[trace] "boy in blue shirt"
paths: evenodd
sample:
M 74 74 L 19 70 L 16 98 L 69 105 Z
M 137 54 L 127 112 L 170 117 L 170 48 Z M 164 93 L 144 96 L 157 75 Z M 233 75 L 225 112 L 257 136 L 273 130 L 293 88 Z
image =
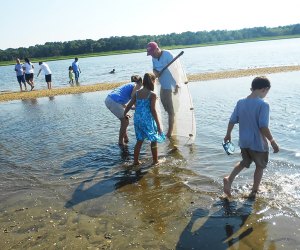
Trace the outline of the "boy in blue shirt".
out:
M 237 163 L 229 176 L 224 177 L 223 181 L 224 185 L 224 193 L 229 197 L 231 197 L 231 185 L 236 176 L 245 168 L 249 168 L 251 163 L 254 162 L 256 166 L 254 174 L 254 181 L 251 193 L 250 193 L 249 197 L 254 197 L 258 191 L 263 174 L 263 170 L 267 167 L 269 151 L 267 139 L 269 141 L 275 153 L 279 152 L 279 148 L 269 129 L 269 104 L 263 100 L 268 93 L 271 86 L 269 80 L 265 77 L 257 77 L 252 81 L 251 94 L 245 98 L 238 101 L 232 114 L 228 125 L 227 132 L 224 138 L 224 142 L 231 141 L 231 133 L 236 123 L 239 123 L 239 145 L 241 149 L 242 161 Z

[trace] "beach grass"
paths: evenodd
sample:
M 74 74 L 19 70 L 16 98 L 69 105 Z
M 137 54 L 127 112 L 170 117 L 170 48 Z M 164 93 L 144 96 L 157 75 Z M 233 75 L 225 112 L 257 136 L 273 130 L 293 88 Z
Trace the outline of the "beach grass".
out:
M 56 88 L 49 90 L 41 89 L 43 90 L 38 90 L 18 92 L 4 92 L 0 94 L 0 102 L 15 100 L 34 99 L 42 97 L 48 97 L 60 95 L 65 95 L 82 93 L 100 91 L 113 89 L 127 82 L 125 80 L 124 82 L 106 83 L 98 83 L 90 85 L 76 86 L 72 86 Z M 188 80 L 191 82 L 206 81 L 220 79 L 232 78 L 236 78 L 250 76 L 266 75 L 275 73 L 295 71 L 300 71 L 300 65 L 295 65 L 291 66 L 284 66 L 272 67 L 256 68 L 242 69 L 229 71 L 213 72 L 202 73 L 196 74 L 188 75 Z

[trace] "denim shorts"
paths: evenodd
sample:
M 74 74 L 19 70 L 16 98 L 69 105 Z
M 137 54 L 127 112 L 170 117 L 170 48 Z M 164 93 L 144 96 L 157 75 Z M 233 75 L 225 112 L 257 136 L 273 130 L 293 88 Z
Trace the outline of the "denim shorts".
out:
M 79 77 L 79 71 L 74 71 L 75 79 L 78 79 Z
M 20 84 L 21 82 L 25 83 L 25 79 L 24 75 L 19 75 L 18 74 L 17 79 Z

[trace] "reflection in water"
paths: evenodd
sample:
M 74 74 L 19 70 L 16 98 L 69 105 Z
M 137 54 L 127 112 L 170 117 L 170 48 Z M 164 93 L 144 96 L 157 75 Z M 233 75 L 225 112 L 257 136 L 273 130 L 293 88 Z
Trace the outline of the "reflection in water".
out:
M 38 104 L 38 100 L 35 98 L 31 98 L 33 99 L 23 99 L 21 100 L 23 104 L 29 105 L 27 104 L 37 105 Z

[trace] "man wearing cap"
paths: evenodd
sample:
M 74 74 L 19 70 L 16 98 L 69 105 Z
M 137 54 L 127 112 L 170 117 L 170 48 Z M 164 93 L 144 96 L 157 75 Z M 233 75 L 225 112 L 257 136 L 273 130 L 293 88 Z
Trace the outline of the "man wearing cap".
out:
M 156 42 L 149 42 L 147 46 L 147 56 L 152 55 L 153 71 L 158 79 L 161 85 L 160 97 L 163 106 L 165 110 L 168 114 L 168 125 L 169 127 L 166 136 L 170 138 L 173 132 L 174 120 L 175 115 L 173 106 L 172 97 L 172 92 L 173 90 L 177 91 L 178 87 L 176 81 L 172 75 L 168 68 L 162 72 L 160 71 L 173 60 L 174 56 L 170 51 L 166 50 L 161 50 Z

